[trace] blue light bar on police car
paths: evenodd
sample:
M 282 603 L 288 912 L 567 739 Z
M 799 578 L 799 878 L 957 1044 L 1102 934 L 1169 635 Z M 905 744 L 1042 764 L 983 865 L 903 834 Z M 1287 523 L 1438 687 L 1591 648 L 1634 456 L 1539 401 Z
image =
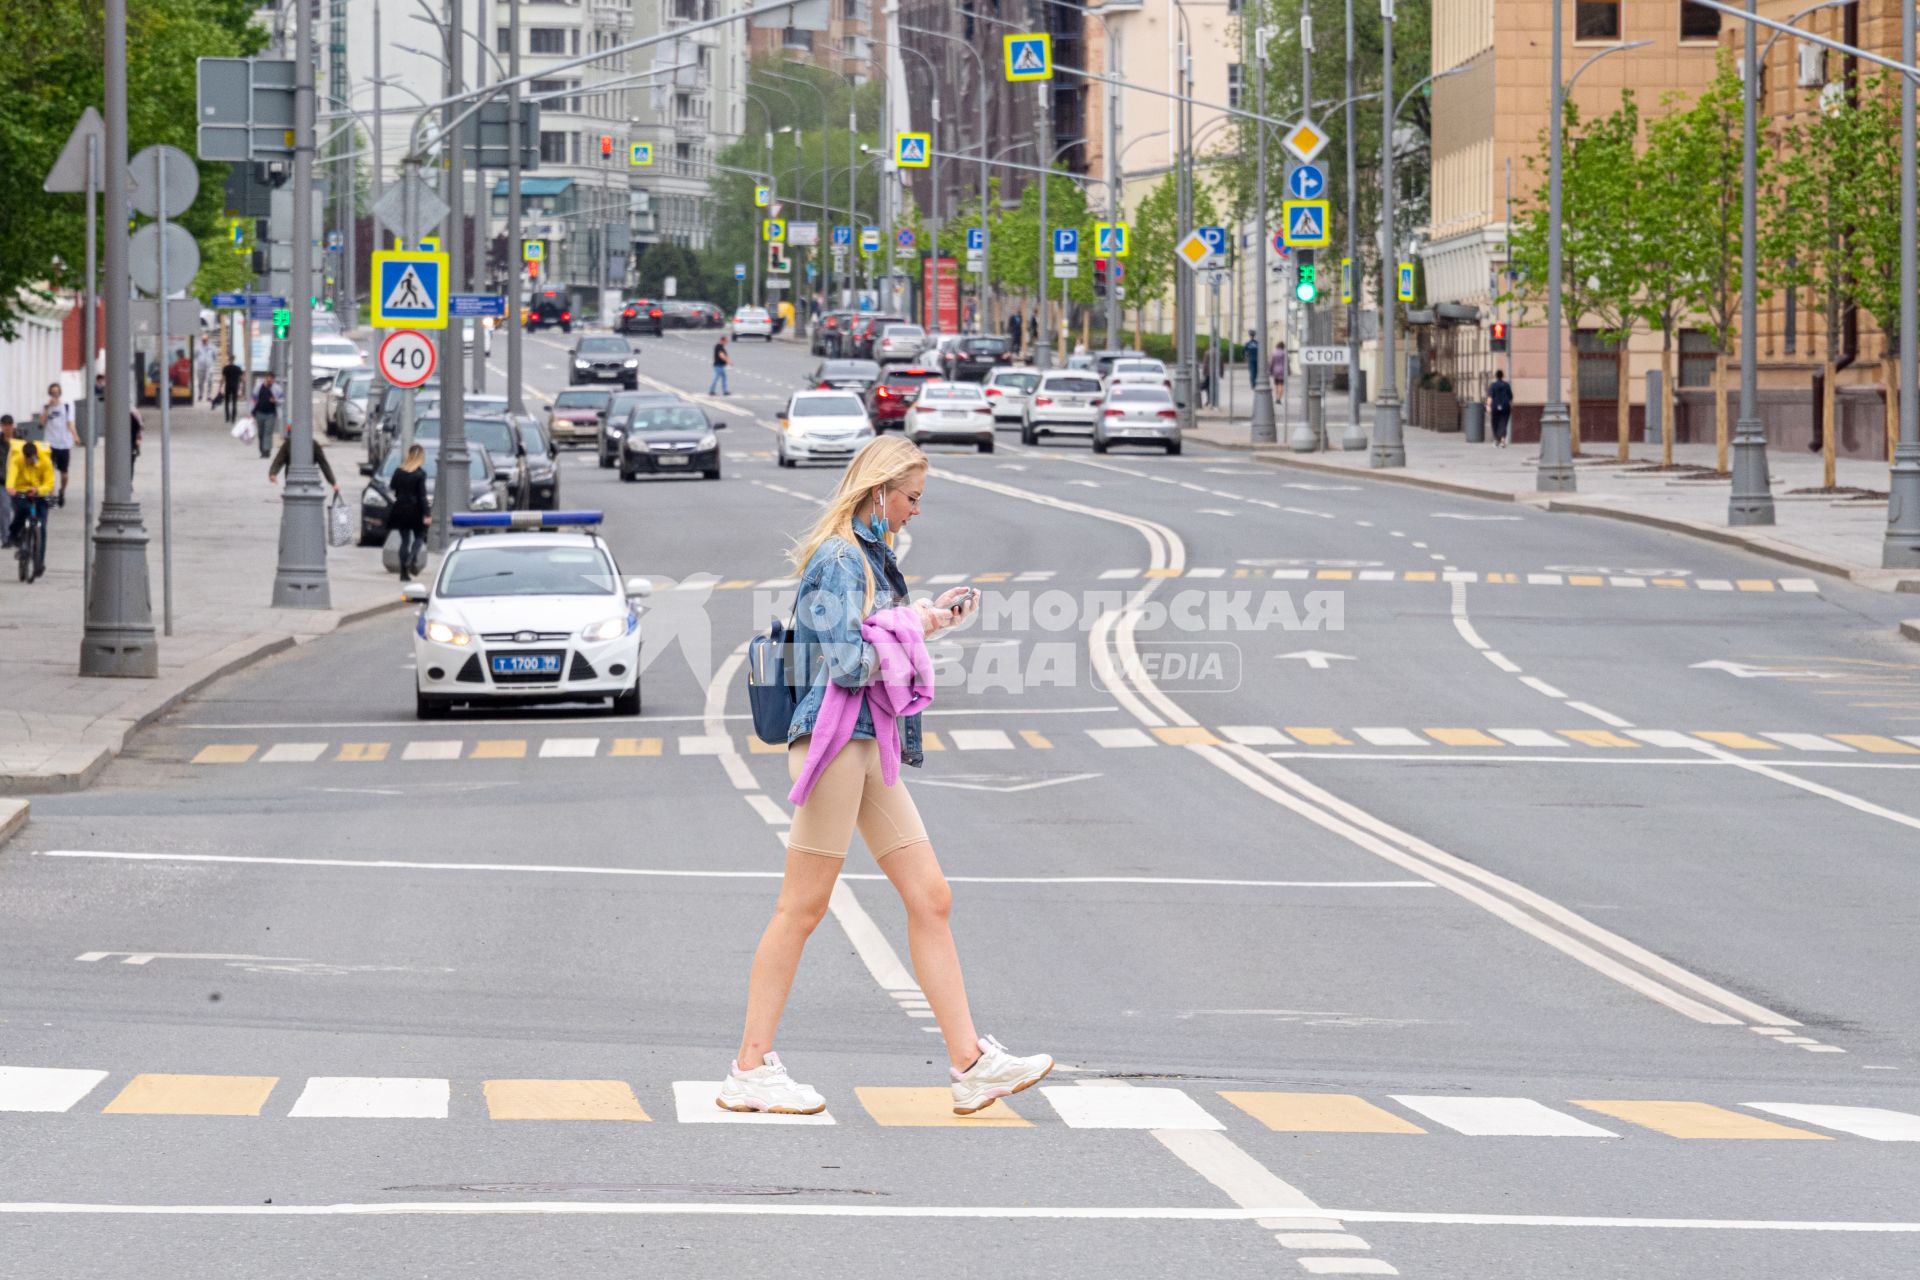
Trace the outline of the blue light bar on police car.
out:
M 454 528 L 530 530 L 597 526 L 603 522 L 602 511 L 539 511 L 458 513 L 451 515 L 451 523 Z

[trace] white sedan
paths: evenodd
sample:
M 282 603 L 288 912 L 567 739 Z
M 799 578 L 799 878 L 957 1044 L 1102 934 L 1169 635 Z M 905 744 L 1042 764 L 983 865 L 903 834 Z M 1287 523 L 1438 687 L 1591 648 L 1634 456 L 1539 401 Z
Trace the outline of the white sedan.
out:
M 1107 390 L 1111 391 L 1122 385 L 1148 386 L 1162 388 L 1170 393 L 1172 389 L 1171 379 L 1164 363 L 1158 359 L 1138 357 L 1116 359 L 1105 381 Z
M 598 512 L 521 512 L 453 516 L 460 538 L 448 552 L 433 581 L 408 583 L 402 594 L 421 605 L 413 639 L 418 719 L 442 718 L 456 704 L 571 701 L 610 698 L 614 715 L 633 716 L 641 712 L 639 603 L 651 590 L 646 578 L 622 578 L 606 545 L 596 531 Z
M 329 387 L 341 372 L 368 368 L 365 357 L 353 342 L 343 337 L 327 336 L 316 336 L 311 341 L 310 354 L 313 385 L 317 388 Z
M 904 420 L 904 434 L 916 445 L 935 441 L 977 445 L 980 453 L 994 452 L 994 411 L 981 385 L 968 382 L 933 381 L 924 384 Z
M 770 343 L 773 335 L 773 325 L 771 315 L 764 307 L 744 306 L 735 311 L 730 328 L 731 335 L 735 340 L 747 336 L 758 336 Z
M 874 431 L 861 398 L 845 390 L 816 390 L 795 392 L 780 415 L 776 454 L 778 465 L 791 468 L 804 461 L 824 461 L 845 462 L 874 437 Z

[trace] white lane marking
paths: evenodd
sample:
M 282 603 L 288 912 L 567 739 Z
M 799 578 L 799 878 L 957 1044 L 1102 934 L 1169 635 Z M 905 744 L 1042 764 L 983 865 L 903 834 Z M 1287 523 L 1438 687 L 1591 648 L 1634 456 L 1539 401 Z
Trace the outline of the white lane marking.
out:
M 108 1071 L 98 1070 L 0 1066 L 0 1112 L 32 1112 L 63 1113 L 81 1101 L 108 1076 Z
M 1337 1249 L 1370 1250 L 1371 1245 L 1358 1236 L 1337 1232 L 1306 1232 L 1298 1234 L 1282 1233 L 1276 1236 L 1276 1242 L 1283 1247 L 1293 1249 Z
M 1532 1099 L 1512 1097 L 1414 1095 L 1391 1095 L 1393 1100 L 1443 1126 L 1468 1136 L 1599 1137 L 1618 1137 L 1613 1132 L 1552 1109 Z
M 1200 1129 L 1154 1129 L 1152 1137 L 1241 1208 L 1283 1206 L 1311 1213 L 1320 1209 L 1305 1193 L 1278 1177 L 1222 1133 Z M 1326 1239 L 1355 1239 L 1337 1233 L 1342 1223 L 1330 1218 L 1278 1218 L 1259 1220 L 1261 1226 L 1283 1226 L 1318 1237 L 1324 1229 Z
M 1882 1107 L 1836 1107 L 1819 1103 L 1791 1102 L 1750 1102 L 1744 1104 L 1758 1111 L 1825 1128 L 1833 1128 L 1857 1138 L 1871 1138 L 1876 1142 L 1920 1142 L 1920 1115 L 1908 1115 L 1907 1111 L 1888 1111 Z
M 1521 683 L 1548 697 L 1558 699 L 1565 699 L 1568 695 L 1536 677 L 1528 676 L 1522 676 Z
M 1220 726 L 1219 733 L 1230 741 L 1246 746 L 1276 746 L 1293 745 L 1292 739 L 1279 729 L 1271 726 Z
M 996 729 L 955 729 L 946 732 L 955 750 L 1014 750 L 1014 744 L 1004 731 Z
M 1628 736 L 1636 740 L 1664 750 L 1691 750 L 1697 745 L 1696 740 L 1681 732 L 1668 730 L 1649 730 L 1629 729 Z
M 1358 576 L 1358 581 L 1392 582 L 1397 580 L 1397 571 L 1391 570 L 1362 570 Z
M 442 1078 L 314 1077 L 309 1080 L 288 1114 L 293 1118 L 373 1118 L 447 1119 L 450 1097 L 450 1082 Z
M 1377 728 L 1356 728 L 1354 732 L 1371 745 L 1387 747 L 1430 747 L 1432 743 L 1409 729 L 1394 727 L 1379 727 Z
M 1142 571 L 1137 568 L 1126 568 L 1122 569 L 1112 569 L 1103 571 L 1098 575 L 1100 580 L 1116 580 L 1135 579 L 1140 577 Z
M 1221 1130 L 1226 1126 L 1181 1090 L 1155 1087 L 1087 1088 L 1076 1086 L 1041 1086 L 1040 1091 L 1068 1127 L 1098 1129 L 1193 1130 Z
M 1454 626 L 1462 638 L 1474 649 L 1484 652 L 1492 648 L 1479 634 L 1472 624 L 1467 614 L 1465 582 L 1450 577 L 1452 584 L 1451 612 Z
M 1585 702 L 1570 700 L 1565 704 L 1569 707 L 1615 728 L 1627 729 L 1632 727 L 1632 722 Z
M 1567 745 L 1565 741 L 1546 731 L 1531 729 L 1496 729 L 1491 730 L 1492 735 L 1514 746 L 1538 749 L 1564 749 Z
M 1189 579 L 1212 578 L 1219 578 L 1224 577 L 1226 570 L 1220 566 L 1210 568 L 1189 568 L 1183 576 Z
M 1813 733 L 1763 732 L 1760 736 L 1795 749 L 1819 752 L 1852 753 L 1856 750 L 1852 747 Z
M 1509 674 L 1518 675 L 1523 671 L 1518 665 L 1497 651 L 1489 649 L 1482 651 L 1482 656 L 1502 671 Z
M 1107 748 L 1134 748 L 1154 746 L 1156 740 L 1140 729 L 1128 727 L 1121 728 L 1108 728 L 1088 729 L 1087 733 L 1097 745 Z
M 752 792 L 744 797 L 748 804 L 770 825 L 783 828 L 790 827 L 793 816 L 777 802 L 770 797 L 760 792 Z
M 1733 587 L 1731 581 L 1720 579 L 1696 579 L 1696 589 L 1712 591 L 1731 591 Z
M 1865 814 L 1883 819 L 1920 832 L 1920 818 L 1882 806 L 1753 759 L 1736 755 L 1714 744 L 1699 742 L 1694 749 L 1748 771 L 1825 798 Z M 1798 767 L 1807 767 L 1813 762 L 1805 762 Z M 1839 762 L 1823 762 L 1833 766 Z
M 1610 576 L 1609 581 L 1612 586 L 1623 588 L 1644 588 L 1647 584 L 1644 578 L 1625 576 Z
M 1382 1259 L 1367 1257 L 1330 1256 L 1326 1257 L 1305 1257 L 1297 1259 L 1301 1267 L 1310 1274 L 1325 1275 L 1348 1275 L 1352 1274 L 1395 1275 L 1401 1274 L 1396 1268 Z
M 591 758 L 596 755 L 601 741 L 597 738 L 549 738 L 544 740 L 538 754 L 540 758 Z
M 1782 590 L 1787 592 L 1804 593 L 1811 592 L 1816 593 L 1820 590 L 1816 581 L 1809 579 L 1799 578 L 1797 579 L 1779 579 L 1779 585 Z
M 1556 573 L 1528 573 L 1527 578 L 1528 585 L 1546 585 L 1555 586 L 1564 585 L 1564 575 Z
M 735 1112 L 718 1106 L 717 1098 L 722 1082 L 692 1081 L 674 1081 L 672 1085 L 677 1118 L 680 1123 L 742 1123 L 760 1125 L 833 1125 L 837 1123 L 829 1110 L 810 1116 L 751 1112 Z
M 861 905 L 843 876 L 836 882 L 829 901 L 830 910 L 847 934 L 864 964 L 880 986 L 888 990 L 917 989 L 917 984 L 877 925 Z
M 403 761 L 437 761 L 458 760 L 462 757 L 464 742 L 457 740 L 430 740 L 410 742 L 404 747 L 401 757 Z
M 259 758 L 259 763 L 311 763 L 318 760 L 329 744 L 325 743 L 279 743 L 271 746 Z
M 703 736 L 682 736 L 677 739 L 678 753 L 684 756 L 722 756 L 735 753 L 733 739 L 726 735 L 705 735 Z

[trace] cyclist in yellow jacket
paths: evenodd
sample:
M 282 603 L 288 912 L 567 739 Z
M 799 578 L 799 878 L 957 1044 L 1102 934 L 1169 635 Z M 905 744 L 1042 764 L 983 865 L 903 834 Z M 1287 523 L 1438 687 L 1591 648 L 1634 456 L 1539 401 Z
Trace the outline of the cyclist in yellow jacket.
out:
M 57 473 L 49 453 L 36 442 L 28 441 L 17 446 L 7 459 L 5 485 L 12 500 L 13 513 L 6 536 L 7 545 L 15 544 L 25 531 L 27 519 L 37 520 L 41 534 L 33 574 L 36 579 L 44 573 L 46 544 L 46 518 L 49 502 L 56 489 Z

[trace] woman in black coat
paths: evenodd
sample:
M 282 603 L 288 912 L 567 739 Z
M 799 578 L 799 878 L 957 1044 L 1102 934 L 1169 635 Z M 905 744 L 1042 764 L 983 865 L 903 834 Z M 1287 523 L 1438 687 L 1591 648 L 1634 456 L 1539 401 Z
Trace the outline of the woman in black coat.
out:
M 391 480 L 392 504 L 389 514 L 389 528 L 399 533 L 400 580 L 410 582 L 416 555 L 423 557 L 429 507 L 424 466 L 425 450 L 419 443 L 411 445 Z

